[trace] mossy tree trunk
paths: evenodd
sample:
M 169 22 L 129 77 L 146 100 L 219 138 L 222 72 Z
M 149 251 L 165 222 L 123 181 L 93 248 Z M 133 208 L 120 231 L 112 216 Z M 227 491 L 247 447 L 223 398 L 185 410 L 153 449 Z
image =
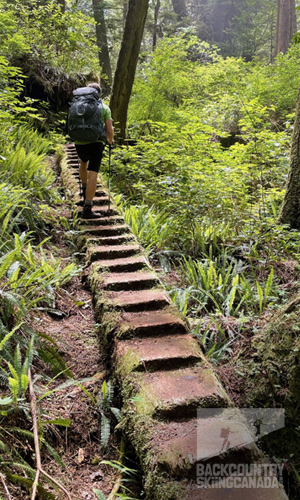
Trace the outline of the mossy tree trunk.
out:
M 112 93 L 110 103 L 111 110 L 114 121 L 115 131 L 118 142 L 122 142 L 126 137 L 126 127 L 128 106 L 132 89 L 138 58 L 141 43 L 147 14 L 148 8 L 148 0 L 129 0 L 127 13 L 122 41 L 113 83 Z
M 93 9 L 94 17 L 96 25 L 96 34 L 97 44 L 99 51 L 99 61 L 101 68 L 101 72 L 100 81 L 104 96 L 110 93 L 112 80 L 112 75 L 109 52 L 108 48 L 107 35 L 104 13 L 104 7 L 103 0 L 92 0 Z
M 296 17 L 295 0 L 278 0 L 277 7 L 277 14 L 276 37 L 275 56 L 281 52 L 286 53 L 288 49 L 291 42 L 293 36 L 297 29 Z
M 283 202 L 279 219 L 279 223 L 291 225 L 291 228 L 300 229 L 300 84 L 299 82 L 298 96 L 296 112 L 290 157 L 290 166 L 285 195 Z

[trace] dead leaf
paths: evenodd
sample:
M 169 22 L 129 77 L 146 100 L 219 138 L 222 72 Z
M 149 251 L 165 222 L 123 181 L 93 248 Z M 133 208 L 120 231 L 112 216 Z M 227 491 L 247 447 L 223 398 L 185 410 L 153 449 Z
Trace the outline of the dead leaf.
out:
M 84 456 L 84 450 L 81 448 L 79 448 L 78 455 L 78 459 L 77 459 L 79 464 L 83 462 L 85 457 Z

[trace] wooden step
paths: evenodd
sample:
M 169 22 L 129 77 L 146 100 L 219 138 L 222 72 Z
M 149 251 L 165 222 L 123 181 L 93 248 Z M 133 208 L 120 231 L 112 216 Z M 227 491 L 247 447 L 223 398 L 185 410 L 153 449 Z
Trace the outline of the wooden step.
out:
M 134 290 L 140 290 L 153 287 L 157 285 L 159 281 L 156 274 L 152 272 L 144 272 L 140 272 L 128 273 L 120 273 L 110 274 L 103 279 L 103 288 L 109 290 L 114 291 L 118 291 L 125 290 L 123 291 Z
M 110 260 L 116 258 L 120 259 L 121 258 L 129 257 L 140 253 L 140 246 L 135 243 L 134 244 L 120 245 L 105 245 L 99 246 L 93 245 L 89 246 L 87 250 L 86 257 L 88 262 L 93 262 L 97 260 L 103 260 L 105 259 Z
M 130 371 L 154 371 L 172 369 L 177 369 L 183 367 L 191 366 L 201 361 L 202 357 L 199 347 L 195 339 L 190 335 L 187 334 L 183 335 L 173 335 L 158 337 L 137 338 L 128 340 L 116 340 L 116 362 L 123 376 Z

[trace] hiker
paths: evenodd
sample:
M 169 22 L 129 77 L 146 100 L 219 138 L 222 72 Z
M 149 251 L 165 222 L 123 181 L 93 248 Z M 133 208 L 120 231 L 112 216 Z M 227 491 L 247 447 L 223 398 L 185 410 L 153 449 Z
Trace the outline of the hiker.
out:
M 81 130 L 82 119 L 76 123 L 76 119 L 72 118 L 72 103 L 69 114 L 69 135 L 75 137 L 74 142 L 80 162 L 79 173 L 82 184 L 83 202 L 83 208 L 82 217 L 86 219 L 96 218 L 100 215 L 92 211 L 93 200 L 97 186 L 97 177 L 100 167 L 106 140 L 110 148 L 114 141 L 113 137 L 114 133 L 112 123 L 110 108 L 100 100 L 101 90 L 99 83 L 90 83 L 87 87 L 78 89 L 73 92 L 75 96 L 80 96 L 82 102 L 82 95 L 88 95 L 93 107 L 95 104 L 95 95 L 97 100 L 96 114 L 93 115 L 97 120 L 96 124 L 89 125 L 85 130 Z M 94 129 L 98 130 L 96 133 L 98 138 L 88 139 L 89 135 L 89 131 L 91 131 L 90 137 L 94 137 L 92 133 Z M 77 108 L 73 114 L 80 115 L 80 104 L 78 99 Z M 95 89 L 97 93 L 91 91 Z M 90 87 L 91 92 L 87 90 Z

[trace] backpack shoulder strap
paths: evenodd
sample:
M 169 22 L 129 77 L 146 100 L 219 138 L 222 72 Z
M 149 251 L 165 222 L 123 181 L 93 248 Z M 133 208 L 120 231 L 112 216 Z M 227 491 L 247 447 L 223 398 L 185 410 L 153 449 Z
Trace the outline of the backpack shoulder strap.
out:
M 98 106 L 100 111 L 101 121 L 102 119 L 102 113 L 103 107 L 103 103 L 101 99 L 98 100 Z

